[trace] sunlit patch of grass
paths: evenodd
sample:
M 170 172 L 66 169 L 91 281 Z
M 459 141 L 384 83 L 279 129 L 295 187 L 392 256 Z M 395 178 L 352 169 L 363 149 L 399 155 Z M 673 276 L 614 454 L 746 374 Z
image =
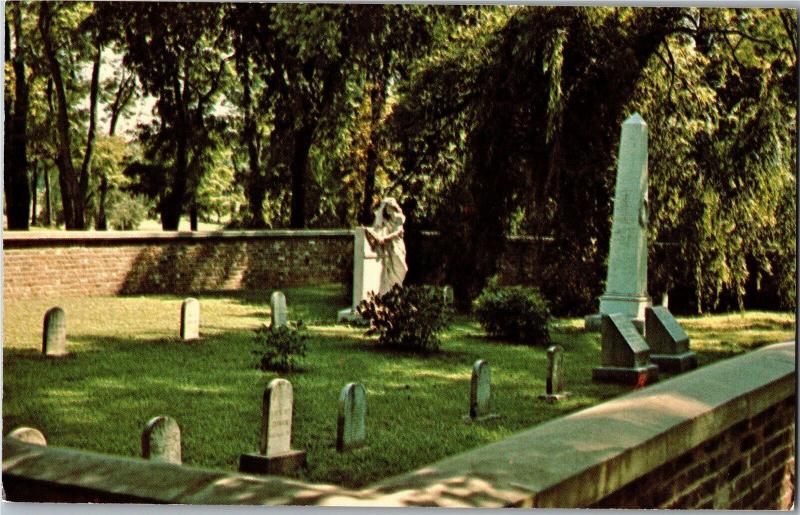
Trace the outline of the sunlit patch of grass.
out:
M 151 417 L 162 414 L 173 416 L 181 426 L 184 463 L 235 471 L 240 453 L 255 451 L 259 437 L 261 395 L 267 383 L 278 375 L 256 370 L 254 329 L 269 322 L 269 291 L 200 294 L 202 341 L 184 344 L 178 337 L 181 297 L 164 295 L 103 298 L 36 299 L 4 303 L 4 391 L 3 422 L 6 432 L 21 424 L 42 429 L 50 444 L 138 457 L 141 431 Z M 583 332 L 581 319 L 560 319 L 553 322 L 552 341 L 566 348 L 566 387 L 573 395 L 560 403 L 548 404 L 536 398 L 545 390 L 546 349 L 491 340 L 471 318 L 460 315 L 442 336 L 442 351 L 428 356 L 396 352 L 381 348 L 359 328 L 334 324 L 337 310 L 349 305 L 348 294 L 341 285 L 285 289 L 291 318 L 307 321 L 308 351 L 304 371 L 284 375 L 295 386 L 294 447 L 308 450 L 309 469 L 296 475 L 305 480 L 357 487 L 505 437 L 528 427 L 630 391 L 630 387 L 591 382 L 591 369 L 599 364 L 600 335 Z M 750 313 L 681 319 L 703 363 L 745 351 L 764 343 L 792 338 L 795 319 L 789 314 Z M 345 454 L 335 452 L 337 401 L 341 388 L 348 382 L 362 382 L 367 389 L 368 448 Z M 480 425 L 462 421 L 467 411 L 472 363 L 479 358 L 491 364 L 495 411 L 503 417 Z M 42 321 L 45 311 L 56 304 L 66 309 L 70 358 L 59 360 L 46 359 L 40 355 Z

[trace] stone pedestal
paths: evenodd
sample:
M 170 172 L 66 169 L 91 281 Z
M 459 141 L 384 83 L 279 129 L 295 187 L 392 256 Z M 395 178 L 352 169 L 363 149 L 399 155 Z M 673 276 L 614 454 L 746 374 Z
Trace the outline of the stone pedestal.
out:
M 376 254 L 368 242 L 365 235 L 366 228 L 360 227 L 355 229 L 354 240 L 353 271 L 353 280 L 352 303 L 350 307 L 337 311 L 337 322 L 350 321 L 356 321 L 360 319 L 356 311 L 357 306 L 372 292 L 378 292 L 380 288 L 381 265 Z
M 286 475 L 306 465 L 306 450 L 291 450 L 283 454 L 272 456 L 268 456 L 257 453 L 248 453 L 240 455 L 239 471 L 245 473 L 263 474 Z
M 647 294 L 647 258 L 648 192 L 647 162 L 648 158 L 647 141 L 647 125 L 638 114 L 634 114 L 623 123 L 621 133 L 608 264 L 606 287 L 605 292 L 600 298 L 599 315 L 619 313 L 640 324 L 644 324 L 645 308 L 652 303 Z M 599 330 L 599 316 L 586 317 L 586 329 Z
M 650 349 L 627 315 L 621 314 L 603 315 L 602 326 L 602 353 L 601 366 L 593 369 L 592 376 L 593 380 L 615 382 L 643 386 L 658 380 L 658 367 L 650 361 Z

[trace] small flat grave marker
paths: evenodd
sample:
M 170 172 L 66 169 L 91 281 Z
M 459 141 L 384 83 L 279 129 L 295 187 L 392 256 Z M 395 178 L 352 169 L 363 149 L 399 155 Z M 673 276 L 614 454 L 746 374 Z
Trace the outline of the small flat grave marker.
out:
M 342 452 L 364 446 L 366 436 L 365 425 L 366 403 L 366 391 L 362 384 L 354 383 L 348 383 L 341 391 L 339 399 L 339 406 L 337 424 L 337 438 L 336 445 L 337 451 Z
M 287 309 L 285 296 L 281 291 L 276 291 L 272 293 L 270 300 L 271 308 L 271 326 L 273 329 L 279 327 L 288 325 Z
M 154 461 L 178 464 L 182 464 L 181 451 L 181 440 L 180 429 L 176 421 L 170 417 L 166 416 L 157 416 L 148 422 L 142 434 L 142 457 Z
M 695 353 L 689 350 L 689 337 L 674 317 L 665 306 L 647 307 L 645 314 L 645 338 L 651 349 L 651 359 L 662 371 L 676 373 L 683 372 L 697 367 L 697 358 Z
M 603 315 L 601 333 L 602 352 L 601 357 L 601 366 L 593 369 L 592 374 L 593 379 L 600 381 L 606 381 L 643 386 L 658 380 L 658 367 L 650 361 L 650 349 L 632 321 L 628 316 L 620 314 Z
M 48 446 L 45 438 L 42 432 L 37 429 L 23 426 L 15 429 L 8 433 L 7 437 L 16 439 L 29 444 L 44 446 Z
M 539 398 L 552 403 L 570 395 L 570 393 L 563 391 L 564 361 L 564 348 L 558 344 L 547 349 L 548 365 L 546 383 L 546 393 L 538 396 Z
M 180 333 L 182 341 L 191 341 L 199 339 L 200 313 L 200 305 L 198 300 L 193 298 L 188 298 L 183 301 L 181 309 L 181 322 Z
M 271 474 L 287 474 L 306 464 L 306 451 L 296 450 L 291 450 L 291 439 L 293 408 L 293 389 L 291 383 L 287 380 L 278 378 L 271 381 L 265 390 L 262 401 L 262 421 L 260 439 L 259 452 L 240 455 L 240 471 L 248 473 Z
M 481 360 L 477 360 L 473 366 L 471 381 L 470 396 L 470 407 L 469 414 L 465 419 L 472 421 L 482 421 L 496 418 L 500 415 L 491 412 L 492 395 L 491 388 L 491 371 L 488 362 Z
M 66 316 L 64 310 L 59 307 L 54 307 L 46 312 L 43 324 L 43 340 L 42 351 L 45 356 L 52 357 L 63 357 L 67 355 L 66 346 Z

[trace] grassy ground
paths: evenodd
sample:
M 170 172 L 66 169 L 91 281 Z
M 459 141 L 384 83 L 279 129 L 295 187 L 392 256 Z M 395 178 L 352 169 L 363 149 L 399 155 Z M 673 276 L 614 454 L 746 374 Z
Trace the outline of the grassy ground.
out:
M 166 296 L 70 299 L 40 299 L 8 302 L 4 304 L 3 433 L 23 424 L 43 430 L 50 444 L 130 456 L 139 456 L 141 431 L 150 418 L 164 413 L 176 418 L 182 430 L 184 464 L 236 470 L 239 454 L 257 449 L 261 396 L 265 385 L 277 375 L 255 369 L 253 330 L 269 319 L 268 292 L 243 292 L 234 294 L 200 296 L 203 341 L 187 345 L 178 340 L 180 297 Z M 566 347 L 567 388 L 575 395 L 554 406 L 536 399 L 545 389 L 546 349 L 507 344 L 486 338 L 478 326 L 467 318 L 460 318 L 444 336 L 442 352 L 428 357 L 384 351 L 376 347 L 359 329 L 334 325 L 336 309 L 348 305 L 348 296 L 338 284 L 320 288 L 286 290 L 291 319 L 303 319 L 309 326 L 309 350 L 305 371 L 286 375 L 295 388 L 294 447 L 308 450 L 309 469 L 296 477 L 356 487 L 430 463 L 438 459 L 503 438 L 539 422 L 591 405 L 627 391 L 627 387 L 591 383 L 591 368 L 599 364 L 599 335 L 583 333 L 580 320 L 558 320 L 552 330 L 553 341 Z M 751 313 L 682 319 L 702 364 L 768 343 L 794 338 L 794 319 L 792 314 Z M 353 381 L 363 383 L 368 391 L 367 448 L 344 455 L 335 451 L 337 399 L 342 386 Z M 471 365 L 478 358 L 490 361 L 499 420 L 478 424 L 466 423 Z M 47 308 L 60 304 L 67 314 L 69 359 L 47 360 L 40 355 L 42 318 Z

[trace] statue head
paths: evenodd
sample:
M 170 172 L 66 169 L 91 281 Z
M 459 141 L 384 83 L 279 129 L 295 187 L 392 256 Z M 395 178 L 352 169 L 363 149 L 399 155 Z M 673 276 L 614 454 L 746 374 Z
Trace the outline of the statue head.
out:
M 397 225 L 402 225 L 405 221 L 405 217 L 399 204 L 393 197 L 387 197 L 383 199 L 375 212 L 375 219 L 372 227 L 378 227 L 383 225 L 384 221 L 389 221 Z

